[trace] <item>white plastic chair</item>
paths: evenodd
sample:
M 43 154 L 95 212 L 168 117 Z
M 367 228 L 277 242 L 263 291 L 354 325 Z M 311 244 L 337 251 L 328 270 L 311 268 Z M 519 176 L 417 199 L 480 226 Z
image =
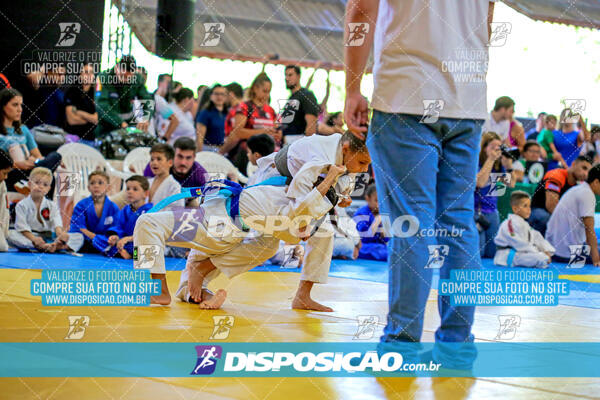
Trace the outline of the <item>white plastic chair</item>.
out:
M 66 167 L 57 169 L 57 189 L 54 196 L 74 196 L 74 203 L 89 195 L 87 191 L 88 181 L 89 174 L 99 168 L 103 170 L 110 176 L 114 176 L 120 178 L 123 182 L 133 174 L 130 172 L 122 172 L 114 169 L 98 150 L 90 146 L 79 143 L 68 143 L 60 147 L 57 151 L 62 157 L 62 162 Z M 77 174 L 70 177 L 73 186 L 70 188 L 63 186 L 65 177 L 60 176 L 69 173 Z
M 139 147 L 134 149 L 128 153 L 123 161 L 123 171 L 127 173 L 132 173 L 130 167 L 133 167 L 135 174 L 142 175 L 146 167 L 150 160 L 150 147 Z
M 237 176 L 237 180 L 241 183 L 246 183 L 249 179 L 241 173 L 227 158 L 217 153 L 208 151 L 197 152 L 195 159 L 210 175 L 210 179 L 222 179 L 226 178 L 231 174 Z

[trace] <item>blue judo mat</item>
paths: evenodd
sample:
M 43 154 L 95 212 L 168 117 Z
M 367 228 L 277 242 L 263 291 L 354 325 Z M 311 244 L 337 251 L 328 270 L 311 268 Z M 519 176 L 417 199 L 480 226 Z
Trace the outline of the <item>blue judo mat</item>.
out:
M 111 258 L 96 254 L 86 254 L 82 257 L 65 254 L 45 254 L 10 251 L 6 253 L 0 253 L 0 268 L 25 269 L 78 269 L 83 268 L 106 269 L 128 269 L 132 267 L 132 261 L 118 258 Z M 335 277 L 362 280 L 383 283 L 388 283 L 388 263 L 368 260 L 332 260 L 329 276 Z M 600 283 L 569 281 L 571 295 L 560 297 L 560 304 L 600 309 Z M 553 263 L 550 268 L 555 269 L 559 275 L 577 275 L 600 274 L 600 269 L 587 265 L 580 269 L 567 268 L 565 264 Z M 280 266 L 267 264 L 253 269 L 252 271 L 293 272 L 300 273 L 300 268 L 281 268 Z M 166 269 L 170 271 L 183 270 L 187 260 L 179 258 L 166 258 Z M 507 268 L 493 266 L 492 259 L 484 259 L 482 264 L 485 269 L 494 270 L 503 270 Z M 439 271 L 434 269 L 434 276 L 432 282 L 432 287 L 437 289 L 439 278 Z

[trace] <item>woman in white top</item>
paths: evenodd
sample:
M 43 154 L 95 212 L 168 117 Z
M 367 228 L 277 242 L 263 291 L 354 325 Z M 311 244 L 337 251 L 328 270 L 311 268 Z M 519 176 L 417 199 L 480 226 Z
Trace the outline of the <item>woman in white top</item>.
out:
M 196 133 L 193 118 L 191 111 L 194 105 L 194 94 L 189 88 L 183 88 L 174 94 L 174 103 L 172 108 L 179 122 L 178 126 L 169 137 L 165 136 L 171 146 L 179 137 L 189 137 L 196 141 Z

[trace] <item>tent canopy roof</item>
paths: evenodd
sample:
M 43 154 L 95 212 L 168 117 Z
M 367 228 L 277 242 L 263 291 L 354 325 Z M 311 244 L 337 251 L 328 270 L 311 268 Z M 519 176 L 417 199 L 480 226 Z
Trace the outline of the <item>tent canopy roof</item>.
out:
M 318 63 L 328 63 L 332 69 L 343 69 L 343 26 L 346 0 L 290 0 L 283 2 L 272 0 L 196 0 L 195 8 L 194 43 L 194 56 L 260 62 L 264 62 L 267 55 L 277 54 L 277 59 L 270 59 L 270 63 L 286 64 L 291 63 L 311 68 Z M 600 29 L 600 0 L 505 0 L 505 4 L 534 19 Z M 158 0 L 113 0 L 142 44 L 151 52 L 155 52 L 156 12 Z M 203 25 L 207 23 L 224 22 L 224 32 L 217 46 L 202 46 L 205 30 Z

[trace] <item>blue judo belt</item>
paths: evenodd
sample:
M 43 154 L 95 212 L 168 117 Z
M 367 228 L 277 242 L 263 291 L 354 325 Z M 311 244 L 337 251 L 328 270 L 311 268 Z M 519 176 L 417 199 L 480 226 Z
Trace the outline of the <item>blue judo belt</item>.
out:
M 182 188 L 181 192 L 170 196 L 160 201 L 151 208 L 147 213 L 157 212 L 177 201 L 190 198 L 202 197 L 202 203 L 206 197 L 210 195 L 226 199 L 226 208 L 235 225 L 243 231 L 248 231 L 249 229 L 241 220 L 239 213 L 239 202 L 240 196 L 244 188 L 235 182 L 224 179 L 218 179 L 207 182 L 203 187 Z M 268 185 L 273 186 L 285 186 L 287 178 L 283 176 L 275 176 L 257 184 L 246 187 L 246 189 L 252 187 Z M 209 184 L 217 183 L 221 185 L 209 185 Z

